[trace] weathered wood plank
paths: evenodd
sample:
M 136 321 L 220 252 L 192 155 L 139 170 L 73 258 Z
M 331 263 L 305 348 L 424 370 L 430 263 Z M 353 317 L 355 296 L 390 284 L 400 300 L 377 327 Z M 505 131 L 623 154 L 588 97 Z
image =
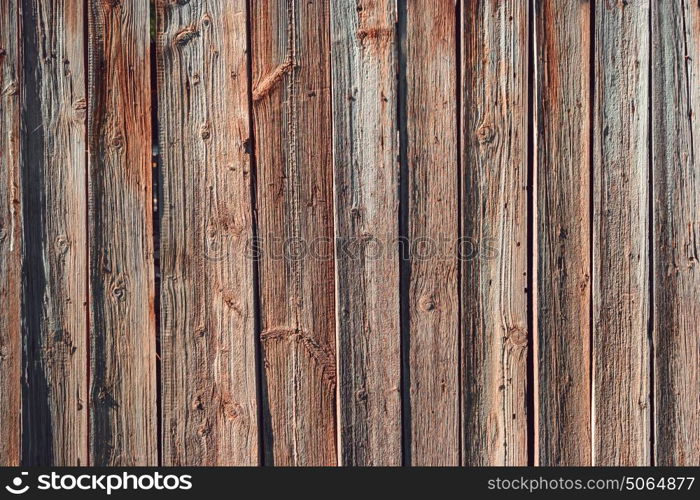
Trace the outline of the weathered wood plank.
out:
M 400 119 L 404 128 L 401 148 L 407 171 L 407 233 L 411 249 L 408 298 L 408 381 L 409 413 L 406 417 L 409 449 L 405 450 L 409 462 L 414 465 L 460 465 L 459 374 L 459 333 L 456 243 L 458 236 L 458 221 L 457 94 L 456 7 L 453 1 L 438 2 L 427 8 L 421 3 L 412 1 L 399 4 L 399 21 L 401 39 L 400 84 L 405 89 Z
M 0 92 L 0 301 L 3 305 L 0 311 L 0 427 L 3 431 L 0 440 L 0 466 L 16 466 L 20 464 L 22 347 L 21 340 L 21 267 L 22 231 L 20 168 L 20 142 L 22 69 L 19 1 L 15 0 L 0 0 Z
M 22 462 L 28 465 L 85 465 L 87 461 L 87 302 L 88 298 L 86 216 L 86 102 L 84 38 L 85 18 L 82 2 L 63 0 L 25 0 L 22 4 L 23 60 L 22 185 L 32 187 L 23 191 L 23 325 L 25 364 L 24 369 Z
M 649 315 L 650 311 L 649 222 L 649 1 L 640 0 L 619 4 L 597 4 L 595 11 L 594 97 L 593 254 L 593 408 L 593 464 L 602 466 L 649 465 L 651 457 L 650 357 Z
M 399 175 L 396 110 L 396 0 L 367 1 L 343 0 L 331 2 L 332 74 L 335 188 L 335 210 L 336 260 L 339 398 L 340 458 L 343 465 L 401 465 L 400 334 L 399 267 L 397 246 Z
M 277 465 L 332 465 L 336 463 L 335 398 L 336 385 L 333 242 L 333 215 L 329 14 L 329 0 L 282 0 L 275 2 L 256 0 L 252 2 L 252 77 L 256 150 L 260 251 L 261 337 L 263 365 L 265 463 Z
M 172 465 L 254 465 L 258 463 L 258 435 L 253 265 L 245 250 L 252 237 L 251 181 L 250 159 L 246 151 L 249 143 L 249 119 L 246 38 L 246 2 L 242 0 L 195 0 L 188 2 L 158 1 L 158 109 L 162 163 L 161 267 L 162 271 L 161 314 L 163 464 Z
M 590 71 L 591 49 L 591 2 L 576 0 L 538 0 L 535 5 L 536 43 L 536 101 L 537 127 L 535 142 L 537 188 L 536 192 L 537 300 L 537 339 L 536 354 L 538 391 L 536 404 L 537 418 L 537 462 L 542 465 L 591 465 L 590 386 L 590 265 L 591 121 Z
M 151 108 L 149 2 L 145 0 L 124 0 L 120 2 L 88 2 L 88 123 L 90 288 L 90 464 L 98 466 L 122 466 L 157 465 L 155 324 L 151 168 Z
M 660 465 L 700 465 L 700 327 L 700 242 L 700 153 L 697 148 L 700 132 L 700 7 L 697 2 L 671 2 L 652 2 L 652 46 L 653 188 L 654 330 L 655 464 Z
M 526 2 L 469 1 L 462 0 L 462 62 L 461 100 L 462 166 L 462 229 L 465 245 L 461 248 L 462 374 L 463 464 L 468 465 L 527 465 L 528 455 L 527 443 L 528 243 L 527 191 L 528 175 L 528 11 Z

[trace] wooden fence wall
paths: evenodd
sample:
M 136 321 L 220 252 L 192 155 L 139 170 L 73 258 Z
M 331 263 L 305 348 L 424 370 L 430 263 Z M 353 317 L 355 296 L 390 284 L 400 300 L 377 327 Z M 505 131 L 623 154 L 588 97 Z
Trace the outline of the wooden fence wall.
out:
M 686 0 L 157 0 L 0 0 L 0 465 L 533 465 L 694 464 L 700 458 L 700 5 Z

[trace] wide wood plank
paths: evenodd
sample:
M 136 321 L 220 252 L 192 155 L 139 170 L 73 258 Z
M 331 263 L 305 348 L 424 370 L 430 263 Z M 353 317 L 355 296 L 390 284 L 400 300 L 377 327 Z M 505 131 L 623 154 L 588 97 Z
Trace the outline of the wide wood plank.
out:
M 536 124 L 535 145 L 536 191 L 537 305 L 536 315 L 537 335 L 535 348 L 538 391 L 536 395 L 536 461 L 542 465 L 591 465 L 590 346 L 591 268 L 590 242 L 591 144 L 591 93 L 590 89 L 591 53 L 591 2 L 576 0 L 538 0 L 535 5 L 536 69 Z
M 158 1 L 157 10 L 158 109 L 162 165 L 161 242 L 160 253 L 162 274 L 161 293 L 162 425 L 163 461 L 164 465 L 255 465 L 259 461 L 253 265 L 246 251 L 252 238 L 251 163 L 247 150 L 250 144 L 246 42 L 246 2 L 242 0 L 195 0 L 188 2 Z
M 650 352 L 649 317 L 650 312 L 649 187 L 649 1 L 638 0 L 617 6 L 601 4 L 595 8 L 594 70 L 595 74 L 593 138 L 594 151 L 593 238 L 593 385 L 592 390 L 593 464 L 603 466 L 648 465 L 651 459 Z
M 343 465 L 401 465 L 400 334 L 399 267 L 396 243 L 398 236 L 398 188 L 399 174 L 396 111 L 396 4 L 394 0 L 366 1 L 345 0 L 331 2 L 333 118 L 335 186 L 337 302 L 340 456 Z
M 0 0 L 0 92 L 0 301 L 3 305 L 0 311 L 0 427 L 3 431 L 0 440 L 0 466 L 16 466 L 20 464 L 22 347 L 21 338 L 21 265 L 22 229 L 20 169 L 20 138 L 22 81 L 22 71 L 19 0 Z
M 528 208 L 527 204 L 528 158 L 528 10 L 526 2 L 472 1 L 462 0 L 461 62 L 462 204 L 461 208 L 463 245 L 460 249 L 462 276 L 460 295 L 462 316 L 462 374 L 463 464 L 468 465 L 527 465 L 528 456 L 527 441 L 528 267 Z
M 653 167 L 654 351 L 654 386 L 655 461 L 656 465 L 700 465 L 700 324 L 700 205 L 700 117 L 700 5 L 696 2 L 680 2 L 652 2 L 652 66 Z
M 84 35 L 86 21 L 82 2 L 63 0 L 24 0 L 22 6 L 23 73 L 22 168 L 22 185 L 32 187 L 23 191 L 23 327 L 25 360 L 22 415 L 23 419 L 22 460 L 26 465 L 85 465 L 87 461 L 88 438 L 87 433 L 88 406 L 87 387 L 87 323 L 88 283 L 87 278 L 86 101 Z
M 265 463 L 277 465 L 332 465 L 336 463 L 336 365 L 335 348 L 333 212 L 331 118 L 329 0 L 281 1 L 253 0 L 251 13 L 252 70 L 253 100 L 260 248 L 261 339 L 263 360 L 264 422 Z
M 408 276 L 408 323 L 402 327 L 408 331 L 406 385 L 409 391 L 402 396 L 409 399 L 406 406 L 407 462 L 414 465 L 460 465 L 459 370 L 459 304 L 455 248 L 458 234 L 457 81 L 457 17 L 455 1 L 436 2 L 429 8 L 420 2 L 410 1 L 399 4 L 399 23 L 401 39 L 400 81 L 405 99 L 401 104 L 402 156 L 405 166 L 407 233 L 410 250 Z
M 145 0 L 124 0 L 120 2 L 88 2 L 88 104 L 90 280 L 90 464 L 100 466 L 157 465 L 157 438 L 154 285 L 151 170 L 151 122 L 149 2 Z

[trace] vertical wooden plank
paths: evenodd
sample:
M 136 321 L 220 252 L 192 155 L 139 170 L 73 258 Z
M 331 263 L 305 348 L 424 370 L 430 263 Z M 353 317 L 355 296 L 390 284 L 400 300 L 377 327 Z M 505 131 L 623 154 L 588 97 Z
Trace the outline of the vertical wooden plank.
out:
M 246 42 L 246 2 L 242 0 L 194 0 L 190 2 L 158 1 L 158 107 L 162 169 L 161 272 L 163 463 L 169 465 L 255 465 L 258 461 L 258 434 L 253 295 L 253 267 L 245 250 L 252 237 L 252 218 L 250 181 L 248 93 Z
M 333 217 L 329 13 L 329 0 L 287 0 L 269 1 L 253 0 L 252 5 L 252 78 L 256 151 L 260 249 L 261 337 L 263 365 L 265 463 L 279 465 L 332 465 L 336 463 L 335 398 L 336 386 L 333 239 Z
M 537 217 L 537 346 L 538 373 L 537 420 L 538 462 L 542 465 L 591 465 L 590 362 L 590 263 L 590 218 L 591 100 L 590 96 L 591 24 L 591 2 L 576 0 L 537 0 L 535 5 L 536 25 L 536 83 L 537 131 L 536 135 Z
M 414 465 L 460 465 L 459 364 L 458 338 L 459 334 L 457 268 L 455 248 L 458 237 L 457 106 L 457 58 L 456 7 L 453 1 L 438 2 L 428 8 L 420 2 L 410 1 L 399 5 L 402 45 L 400 67 L 400 83 L 405 91 L 405 101 L 402 105 L 403 157 L 407 164 L 408 235 L 411 253 L 408 298 L 408 371 L 409 405 L 407 418 L 409 438 L 408 460 Z
M 594 100 L 593 307 L 593 464 L 602 466 L 649 465 L 651 456 L 650 409 L 649 266 L 649 15 L 649 1 L 640 0 L 618 5 L 600 3 L 595 8 L 594 70 L 595 74 Z
M 399 266 L 397 249 L 399 176 L 396 111 L 396 0 L 367 1 L 343 0 L 331 2 L 332 72 L 335 189 L 337 315 L 339 395 L 340 457 L 343 465 L 401 465 L 400 335 Z
M 0 20 L 0 302 L 4 305 L 0 311 L 0 428 L 4 430 L 0 443 L 0 466 L 17 466 L 20 462 L 21 411 L 21 362 L 22 358 L 21 341 L 21 266 L 22 230 L 20 169 L 20 143 L 22 64 L 20 45 L 20 6 L 18 0 L 0 0 L 0 10 L 3 14 Z
M 528 6 L 526 2 L 469 1 L 462 0 L 462 62 L 461 101 L 462 171 L 462 207 L 463 229 L 461 301 L 462 319 L 462 370 L 464 394 L 462 402 L 463 436 L 463 464 L 468 465 L 527 465 L 527 413 L 528 275 L 527 213 L 528 153 Z
M 697 148 L 700 132 L 700 8 L 697 2 L 677 1 L 673 2 L 652 2 L 652 52 L 653 182 L 654 338 L 655 456 L 657 465 L 698 465 L 700 461 L 700 337 L 697 330 L 700 323 L 700 242 L 700 153 Z
M 22 462 L 28 465 L 85 465 L 87 461 L 87 308 L 86 167 L 85 116 L 86 100 L 84 38 L 85 19 L 82 2 L 63 0 L 24 0 L 22 5 L 24 69 L 22 139 L 22 185 L 32 187 L 23 191 L 24 246 L 23 251 L 23 328 L 25 361 L 23 387 L 23 441 Z
M 90 282 L 90 464 L 98 466 L 124 466 L 157 465 L 154 297 L 151 168 L 151 119 L 149 2 L 145 0 L 124 0 L 120 2 L 88 2 L 88 102 Z

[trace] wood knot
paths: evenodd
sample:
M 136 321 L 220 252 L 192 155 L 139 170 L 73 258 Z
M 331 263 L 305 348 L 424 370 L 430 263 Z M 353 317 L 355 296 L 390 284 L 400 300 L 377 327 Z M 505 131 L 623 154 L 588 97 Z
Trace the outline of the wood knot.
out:
M 122 134 L 117 132 L 111 140 L 110 143 L 113 149 L 117 150 L 121 150 L 123 148 L 123 144 L 124 140 Z
M 116 279 L 111 288 L 111 294 L 114 299 L 119 302 L 125 302 L 127 294 L 127 290 L 126 283 L 121 279 Z
M 483 124 L 478 128 L 476 132 L 477 138 L 479 143 L 484 144 L 491 143 L 495 136 L 495 131 L 491 126 L 487 124 Z
M 366 390 L 363 388 L 364 389 L 359 389 L 356 393 L 356 400 L 360 402 L 362 402 L 367 401 L 368 397 Z
M 436 306 L 433 297 L 429 295 L 427 295 L 420 298 L 418 304 L 420 310 L 425 311 L 430 311 L 434 310 Z
M 180 31 L 175 34 L 174 40 L 175 44 L 179 46 L 184 46 L 188 43 L 193 39 L 199 36 L 199 32 L 195 28 L 195 27 L 191 25 L 181 29 Z
M 227 419 L 234 420 L 244 415 L 244 411 L 242 406 L 237 403 L 233 401 L 225 401 L 223 405 L 223 412 Z
M 281 81 L 283 77 L 293 69 L 294 64 L 291 58 L 287 58 L 283 63 L 276 67 L 273 71 L 263 78 L 260 81 L 253 89 L 253 101 L 256 102 L 262 99 L 269 94 L 276 85 Z
M 514 326 L 509 328 L 507 338 L 510 343 L 515 346 L 520 347 L 527 345 L 528 339 L 527 331 L 521 327 Z
M 17 83 L 15 81 L 11 81 L 2 91 L 2 95 L 10 96 L 18 94 L 19 90 Z
M 68 251 L 70 247 L 70 242 L 68 238 L 64 235 L 60 235 L 55 238 L 55 249 L 59 255 L 65 255 Z
M 209 123 L 206 123 L 201 126 L 200 130 L 201 138 L 204 140 L 208 140 L 211 136 L 210 125 Z
M 192 402 L 191 408 L 198 411 L 202 411 L 206 408 L 200 396 L 196 396 Z
M 77 111 L 80 110 L 85 110 L 87 106 L 87 102 L 85 98 L 80 98 L 73 102 L 73 109 Z
M 358 29 L 356 33 L 358 39 L 363 43 L 364 43 L 368 40 L 376 39 L 374 40 L 388 40 L 392 38 L 394 34 L 394 28 L 387 26 L 375 26 L 377 27 L 362 28 Z

